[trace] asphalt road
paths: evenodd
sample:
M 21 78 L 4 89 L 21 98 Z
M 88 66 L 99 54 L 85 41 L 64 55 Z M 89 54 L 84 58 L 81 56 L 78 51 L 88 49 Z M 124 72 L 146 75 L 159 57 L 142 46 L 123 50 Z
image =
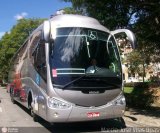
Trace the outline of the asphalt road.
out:
M 10 99 L 9 93 L 6 92 L 6 89 L 0 87 L 0 101 L 1 99 L 0 108 L 0 133 L 4 130 L 4 131 L 7 130 L 11 132 L 16 132 L 37 133 L 47 133 L 54 132 L 52 133 L 63 132 L 69 132 L 67 133 L 76 132 L 107 132 L 114 129 L 125 129 L 126 125 L 131 127 L 135 126 L 137 126 L 132 123 L 123 122 L 125 123 L 123 123 L 117 120 L 111 120 L 99 121 L 91 122 L 71 123 L 64 123 L 51 125 L 51 124 L 42 119 L 41 118 L 39 122 L 34 122 L 27 109 L 17 103 L 15 104 L 12 103 Z

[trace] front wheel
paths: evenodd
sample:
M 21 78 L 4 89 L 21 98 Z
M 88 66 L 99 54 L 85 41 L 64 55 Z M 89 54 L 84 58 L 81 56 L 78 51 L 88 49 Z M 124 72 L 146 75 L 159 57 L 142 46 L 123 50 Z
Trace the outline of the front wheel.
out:
M 121 117 L 117 118 L 117 119 L 121 124 L 121 125 L 124 129 L 126 126 L 124 119 Z
M 30 113 L 33 118 L 34 123 L 35 122 L 38 122 L 39 120 L 39 116 L 35 114 L 33 108 L 31 104 L 30 107 Z

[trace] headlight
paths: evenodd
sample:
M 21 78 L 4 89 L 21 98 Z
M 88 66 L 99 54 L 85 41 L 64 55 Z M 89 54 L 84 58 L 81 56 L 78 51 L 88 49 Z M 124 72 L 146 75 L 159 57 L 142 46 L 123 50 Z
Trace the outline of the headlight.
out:
M 125 105 L 126 104 L 125 97 L 122 95 L 114 101 L 114 104 L 117 105 Z
M 71 107 L 71 105 L 67 103 L 54 98 L 48 98 L 48 105 L 50 108 L 59 109 L 66 109 Z

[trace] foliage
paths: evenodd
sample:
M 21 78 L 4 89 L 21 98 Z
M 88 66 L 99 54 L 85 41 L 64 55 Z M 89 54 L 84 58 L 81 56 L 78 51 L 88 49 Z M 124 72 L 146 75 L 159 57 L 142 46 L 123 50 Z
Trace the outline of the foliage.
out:
M 105 0 L 101 1 L 93 0 L 65 0 L 63 1 L 68 1 L 72 2 L 74 8 L 79 10 L 79 9 L 87 11 L 83 13 L 98 19 L 103 24 L 111 29 L 115 29 L 117 27 L 125 26 L 129 23 L 126 21 L 128 21 L 130 16 L 125 13 L 128 12 L 129 8 L 130 7 L 124 6 L 124 1 L 121 1 L 121 3 L 117 1 L 111 0 Z M 128 20 L 126 19 L 127 17 L 128 19 Z
M 160 79 L 159 78 L 158 76 L 153 76 L 150 78 L 151 82 L 157 82 L 158 83 Z
M 0 79 L 7 80 L 7 78 L 9 67 L 10 61 L 13 56 L 17 50 L 23 43 L 25 40 L 29 35 L 32 31 L 34 29 L 44 21 L 44 19 L 22 19 L 17 22 L 17 24 L 9 31 L 11 32 L 5 33 L 5 34 L 0 41 Z
M 142 83 L 136 83 L 132 92 L 130 93 L 125 93 L 127 105 L 128 106 L 140 108 L 147 108 L 151 107 L 151 106 L 155 99 L 156 98 L 153 93 L 155 92 L 151 89 L 150 88 L 149 83 L 145 83 L 141 82 Z
M 130 73 L 133 74 L 137 73 L 137 74 L 142 76 L 143 77 L 143 81 L 144 83 L 144 78 L 146 74 L 146 70 L 151 60 L 150 57 L 151 57 L 149 52 L 144 48 L 140 50 L 142 51 L 140 52 L 137 50 L 135 50 L 127 55 L 126 60 L 127 65 L 128 63 L 128 68 Z
M 130 82 L 128 83 L 124 83 L 124 87 L 134 87 L 135 82 L 134 84 L 134 82 Z
M 153 76 L 151 77 L 150 78 L 150 82 L 149 86 L 152 88 L 155 88 L 160 87 L 160 78 L 157 76 Z
M 141 71 L 141 64 L 143 64 L 143 59 L 141 55 L 138 51 L 133 51 L 135 52 L 131 52 L 127 57 L 126 61 L 128 64 L 128 68 L 131 74 L 138 73 L 138 75 Z
M 132 93 L 133 89 L 133 87 L 124 87 L 124 93 L 128 93 L 128 94 Z
M 65 14 L 82 14 L 82 11 L 80 10 L 75 10 L 75 9 L 71 7 L 67 7 L 63 9 Z

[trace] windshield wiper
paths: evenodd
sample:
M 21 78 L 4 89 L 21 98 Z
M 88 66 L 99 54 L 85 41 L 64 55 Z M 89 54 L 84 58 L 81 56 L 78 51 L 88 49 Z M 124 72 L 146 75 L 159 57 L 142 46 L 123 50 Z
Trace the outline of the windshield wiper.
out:
M 112 83 L 110 83 L 102 79 L 98 79 L 97 78 L 93 79 L 83 79 L 85 82 L 85 80 L 88 81 L 86 80 L 91 81 L 95 81 L 93 82 L 98 81 L 102 81 L 104 85 L 105 83 L 106 85 L 107 87 L 108 85 L 112 87 L 112 88 L 115 87 L 113 88 L 117 87 L 115 88 L 121 88 L 121 85 L 116 84 Z M 84 77 L 88 76 L 86 74 L 82 76 L 78 78 L 77 78 L 74 80 L 73 80 L 62 87 L 61 89 L 64 89 L 73 83 L 78 81 Z M 103 85 L 103 87 L 104 87 L 104 86 Z M 85 86 L 85 88 L 86 88 L 86 87 Z
M 86 76 L 86 74 L 82 76 L 78 78 L 77 78 L 74 80 L 73 80 L 62 87 L 62 89 L 64 89 L 73 83 L 80 80 L 81 79 Z

